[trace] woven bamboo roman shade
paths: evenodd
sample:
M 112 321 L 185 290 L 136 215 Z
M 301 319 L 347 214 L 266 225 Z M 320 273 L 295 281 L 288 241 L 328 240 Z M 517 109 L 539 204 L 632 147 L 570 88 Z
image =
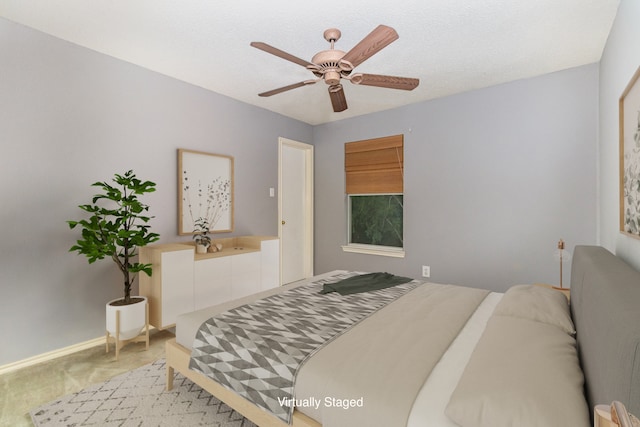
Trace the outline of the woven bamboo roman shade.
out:
M 386 137 L 345 143 L 345 160 L 346 194 L 372 194 L 403 193 L 403 134 Z

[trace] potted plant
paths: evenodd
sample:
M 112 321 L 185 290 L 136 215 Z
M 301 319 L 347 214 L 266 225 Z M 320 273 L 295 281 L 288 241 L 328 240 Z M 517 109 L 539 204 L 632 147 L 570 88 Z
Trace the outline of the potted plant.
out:
M 209 230 L 209 223 L 206 218 L 200 217 L 194 221 L 194 232 L 193 239 L 196 244 L 196 253 L 206 253 L 208 248 L 211 244 L 211 238 L 208 234 Z
M 111 258 L 122 272 L 124 281 L 124 297 L 107 302 L 107 331 L 122 340 L 129 340 L 139 335 L 146 322 L 146 297 L 131 297 L 131 289 L 138 272 L 152 276 L 152 264 L 143 264 L 137 261 L 137 248 L 159 240 L 159 235 L 150 231 L 149 221 L 152 217 L 145 215 L 149 208 L 139 200 L 138 196 L 155 191 L 155 183 L 148 181 L 140 181 L 131 170 L 122 175 L 116 174 L 112 180 L 115 185 L 104 182 L 97 182 L 91 185 L 100 188 L 102 192 L 93 196 L 91 204 L 80 205 L 79 208 L 90 214 L 90 218 L 77 221 L 67 221 L 70 228 L 81 227 L 82 236 L 69 250 L 86 256 L 90 264 L 107 257 Z M 116 311 L 120 312 L 119 317 L 120 329 L 116 330 Z M 118 349 L 118 343 L 116 343 L 116 353 Z

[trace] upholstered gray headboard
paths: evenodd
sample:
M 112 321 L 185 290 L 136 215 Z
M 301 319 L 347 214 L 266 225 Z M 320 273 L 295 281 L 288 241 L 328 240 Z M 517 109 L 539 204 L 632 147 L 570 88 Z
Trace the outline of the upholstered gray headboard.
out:
M 573 257 L 571 275 L 571 312 L 576 326 L 578 350 L 586 381 L 586 397 L 591 408 L 597 404 L 608 404 L 615 400 L 622 401 L 631 413 L 640 414 L 640 273 L 602 247 L 594 246 L 576 246 Z

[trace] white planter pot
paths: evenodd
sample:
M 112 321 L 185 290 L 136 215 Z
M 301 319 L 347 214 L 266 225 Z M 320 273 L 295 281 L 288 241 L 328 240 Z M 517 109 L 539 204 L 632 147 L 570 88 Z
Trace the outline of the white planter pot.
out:
M 196 247 L 196 253 L 201 254 L 207 253 L 208 246 L 200 244 L 197 244 Z
M 120 312 L 119 317 L 120 327 L 119 340 L 128 340 L 134 338 L 140 334 L 142 330 L 146 325 L 146 309 L 147 297 L 131 297 L 134 298 L 142 298 L 143 300 L 134 304 L 117 306 L 111 305 L 111 303 L 122 299 L 121 297 L 108 302 L 106 305 L 106 328 L 109 334 L 115 337 L 117 336 L 116 319 L 116 311 Z

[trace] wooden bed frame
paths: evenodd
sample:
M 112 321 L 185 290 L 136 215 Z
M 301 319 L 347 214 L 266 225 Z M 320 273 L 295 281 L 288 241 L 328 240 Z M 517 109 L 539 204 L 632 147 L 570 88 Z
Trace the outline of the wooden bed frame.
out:
M 185 376 L 252 422 L 262 427 L 287 427 L 292 426 L 297 427 L 321 427 L 321 424 L 300 412 L 294 410 L 292 421 L 292 425 L 287 424 L 273 415 L 259 408 L 249 401 L 235 393 L 225 388 L 215 381 L 200 373 L 189 369 L 189 365 L 191 353 L 188 349 L 177 343 L 175 338 L 166 342 L 166 364 L 167 368 L 166 375 L 166 386 L 167 390 L 172 390 L 175 370 Z

